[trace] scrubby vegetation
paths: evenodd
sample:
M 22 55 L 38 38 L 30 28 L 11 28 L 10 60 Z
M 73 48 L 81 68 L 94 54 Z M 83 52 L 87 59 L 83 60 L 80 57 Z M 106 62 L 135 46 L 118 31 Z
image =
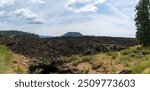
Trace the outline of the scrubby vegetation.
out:
M 142 74 L 140 73 L 149 74 L 150 74 L 150 68 L 149 70 L 150 64 L 150 48 L 148 47 L 142 47 L 140 51 L 139 49 L 137 52 L 137 56 L 136 54 L 135 57 L 137 61 L 136 63 L 132 65 L 130 69 L 132 70 L 132 73 L 140 74 L 138 73 Z
M 69 62 L 70 66 L 75 66 L 79 73 L 110 73 L 112 74 L 117 73 L 123 74 L 121 73 L 130 74 L 149 74 L 150 72 L 150 48 L 146 47 L 142 47 L 139 45 L 137 46 L 131 47 L 128 49 L 123 50 L 115 52 L 111 52 L 101 53 L 95 55 L 85 56 L 81 56 L 75 55 L 70 57 L 65 58 L 65 60 Z
M 27 73 L 28 69 L 27 66 L 28 68 L 28 62 L 27 64 L 28 60 L 26 58 L 20 55 L 18 55 L 14 53 L 12 53 L 8 48 L 7 50 L 6 46 L 0 45 L 0 74 L 11 73 L 18 73 L 18 74 L 22 73 L 20 74 Z

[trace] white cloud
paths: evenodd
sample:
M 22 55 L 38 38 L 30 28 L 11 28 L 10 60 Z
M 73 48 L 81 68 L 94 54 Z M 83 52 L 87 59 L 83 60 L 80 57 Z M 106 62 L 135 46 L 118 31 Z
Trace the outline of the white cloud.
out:
M 134 19 L 135 11 L 134 13 L 135 6 L 139 0 L 0 0 L 0 27 L 8 29 L 16 29 L 28 31 L 33 31 L 40 34 L 43 33 L 53 35 L 61 35 L 69 31 L 77 31 L 87 35 L 116 36 L 123 36 L 127 37 L 132 36 L 134 37 L 136 31 L 134 23 Z M 63 8 L 65 4 L 65 8 L 69 11 L 74 12 L 74 13 L 69 13 Z M 40 7 L 43 2 L 44 7 Z M 95 13 L 86 13 L 88 12 L 97 12 Z M 44 21 L 44 24 L 40 24 Z M 4 23 L 5 21 L 9 23 Z M 26 24 L 28 23 L 33 23 L 31 24 Z M 77 14 L 73 14 L 75 13 L 79 13 Z M 28 8 L 23 8 L 26 7 Z M 41 25 L 36 25 L 39 24 Z
M 4 7 L 6 5 L 13 5 L 15 1 L 16 0 L 0 0 L 0 7 Z
M 30 4 L 31 3 L 37 3 L 44 4 L 46 2 L 43 0 L 28 0 Z
M 41 18 L 40 20 L 40 16 L 39 18 L 38 14 L 35 13 L 30 10 L 31 9 L 25 8 L 20 8 L 22 9 L 18 9 L 13 12 L 13 16 L 14 14 L 18 19 L 18 17 L 23 20 L 24 20 L 28 23 L 33 24 L 42 24 L 43 22 Z
M 0 11 L 0 17 L 5 15 L 5 11 Z
M 75 13 L 88 12 L 95 12 L 97 9 L 97 5 L 105 2 L 105 0 L 69 0 L 65 5 L 65 7 L 66 9 L 74 12 Z

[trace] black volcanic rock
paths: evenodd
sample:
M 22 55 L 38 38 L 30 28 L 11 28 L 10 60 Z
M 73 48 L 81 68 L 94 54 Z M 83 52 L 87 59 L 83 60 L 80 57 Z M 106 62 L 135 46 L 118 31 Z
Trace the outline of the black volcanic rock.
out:
M 79 37 L 83 36 L 81 33 L 77 32 L 68 32 L 65 34 L 61 36 L 64 37 Z
M 85 56 L 86 55 L 93 55 L 99 53 L 109 52 L 122 50 L 133 46 L 138 45 L 138 44 L 134 38 L 129 38 L 101 37 L 84 36 L 82 37 L 62 37 L 42 38 L 0 38 L 0 44 L 7 46 L 10 50 L 16 53 L 21 54 L 30 58 L 31 58 L 31 61 L 29 63 L 29 73 L 40 73 L 44 74 L 53 73 L 78 73 L 74 67 L 75 66 L 67 65 L 66 65 L 68 61 L 63 57 L 69 57 L 73 55 Z M 124 70 L 118 73 L 122 74 L 124 73 L 128 73 L 131 71 L 126 70 Z

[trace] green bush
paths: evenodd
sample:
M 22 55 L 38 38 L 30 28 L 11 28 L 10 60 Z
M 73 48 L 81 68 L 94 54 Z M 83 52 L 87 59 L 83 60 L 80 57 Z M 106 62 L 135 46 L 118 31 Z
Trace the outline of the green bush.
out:
M 83 57 L 82 58 L 82 62 L 89 62 L 93 60 L 93 57 L 91 56 L 85 56 Z
M 79 59 L 80 57 L 77 55 L 73 55 L 68 58 L 69 62 L 71 62 Z
M 116 59 L 118 56 L 118 52 L 110 52 L 106 53 L 107 56 L 111 56 L 112 59 Z
M 88 74 L 89 73 L 89 69 L 85 69 L 81 71 L 81 74 Z
M 20 65 L 17 65 L 16 71 L 18 74 L 22 74 L 25 73 L 25 69 L 24 66 Z

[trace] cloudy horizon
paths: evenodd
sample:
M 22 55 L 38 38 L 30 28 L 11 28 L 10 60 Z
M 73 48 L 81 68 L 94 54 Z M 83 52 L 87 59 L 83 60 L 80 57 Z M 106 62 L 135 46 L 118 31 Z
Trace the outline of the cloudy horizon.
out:
M 27 32 L 31 32 L 42 35 L 57 36 L 63 35 L 64 33 L 69 32 L 79 32 L 85 35 L 105 36 L 124 37 L 135 37 L 135 35 L 136 29 L 134 20 L 135 12 L 134 12 L 136 4 L 138 3 L 138 0 L 0 0 L 0 30 L 19 30 Z

